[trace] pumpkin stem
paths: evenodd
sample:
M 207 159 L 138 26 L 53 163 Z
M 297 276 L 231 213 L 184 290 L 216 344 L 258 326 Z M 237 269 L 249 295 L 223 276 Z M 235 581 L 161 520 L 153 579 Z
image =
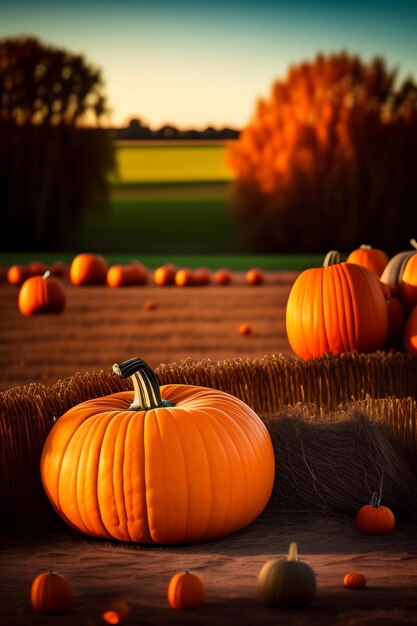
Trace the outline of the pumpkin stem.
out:
M 376 491 L 372 493 L 371 500 L 371 506 L 374 508 L 379 508 L 381 499 L 381 495 L 376 492 Z
M 372 248 L 372 246 L 366 244 L 362 244 L 359 249 L 364 250 L 371 250 Z
M 159 384 L 156 374 L 148 364 L 139 358 L 133 358 L 118 364 L 114 364 L 112 369 L 117 374 L 123 378 L 131 377 L 134 389 L 134 400 L 128 409 L 139 411 L 152 409 L 160 407 L 173 406 L 173 404 L 166 401 L 161 398 Z
M 43 274 L 42 278 L 44 279 L 48 279 L 51 275 L 51 272 L 48 270 Z
M 186 568 L 184 573 L 187 574 L 191 574 L 191 570 L 188 568 Z
M 410 243 L 416 250 L 417 248 L 417 243 L 416 239 L 412 238 L 410 241 Z
M 339 264 L 341 261 L 340 257 L 340 253 L 337 251 L 333 250 L 328 252 L 323 262 L 323 267 L 328 267 L 332 265 Z
M 288 556 L 287 560 L 292 561 L 297 561 L 298 559 L 298 554 L 297 543 L 294 542 L 290 544 Z

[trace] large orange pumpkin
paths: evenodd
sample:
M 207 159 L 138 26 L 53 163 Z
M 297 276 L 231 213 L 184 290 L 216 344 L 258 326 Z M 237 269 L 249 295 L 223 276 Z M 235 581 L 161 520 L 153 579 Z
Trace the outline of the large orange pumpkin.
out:
M 372 248 L 371 246 L 363 244 L 357 249 L 350 253 L 347 259 L 347 263 L 355 263 L 367 268 L 375 273 L 379 277 L 380 277 L 389 261 L 389 258 L 385 252 L 381 250 Z
M 384 294 L 379 281 L 375 274 L 368 269 L 352 263 L 340 262 L 340 255 L 333 250 L 326 257 L 322 268 L 307 269 L 298 276 L 289 295 L 286 311 L 286 325 L 288 338 L 292 348 L 297 355 L 305 359 L 322 356 L 326 351 L 335 354 L 356 350 L 363 352 L 370 352 L 381 348 L 386 338 L 388 323 L 388 314 Z
M 108 267 L 105 259 L 100 255 L 87 253 L 83 253 L 76 256 L 71 263 L 69 275 L 72 283 L 77 286 L 86 285 L 94 285 L 105 284 L 106 280 Z
M 194 386 L 170 384 L 160 387 L 155 374 L 141 359 L 135 358 L 113 367 L 122 377 L 132 377 L 134 391 L 122 392 L 84 402 L 72 408 L 57 421 L 46 440 L 41 459 L 41 475 L 46 494 L 61 517 L 72 526 L 87 534 L 103 538 L 134 542 L 171 544 L 206 540 L 227 535 L 250 523 L 262 512 L 270 496 L 274 478 L 274 455 L 270 436 L 264 424 L 248 406 L 233 396 L 217 390 Z
M 18 306 L 21 313 L 27 316 L 38 313 L 61 313 L 65 307 L 66 298 L 64 290 L 59 280 L 52 277 L 48 271 L 42 276 L 33 276 L 25 281 L 20 289 L 18 299 Z
M 54 569 L 47 573 L 39 574 L 34 580 L 31 587 L 31 603 L 34 609 L 41 613 L 50 614 L 60 614 L 70 612 L 72 605 L 72 591 L 70 586 L 66 577 L 57 573 Z

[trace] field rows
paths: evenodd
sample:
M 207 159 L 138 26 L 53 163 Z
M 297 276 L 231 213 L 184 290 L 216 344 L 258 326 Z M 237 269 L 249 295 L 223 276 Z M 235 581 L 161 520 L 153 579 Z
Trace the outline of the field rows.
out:
M 140 356 L 154 366 L 190 357 L 197 360 L 204 358 L 215 360 L 237 357 L 258 357 L 279 352 L 291 354 L 285 331 L 285 306 L 291 283 L 287 274 L 288 282 L 283 284 L 279 273 L 270 273 L 266 284 L 259 287 L 249 287 L 242 284 L 225 287 L 189 288 L 159 288 L 152 286 L 114 290 L 104 287 L 77 288 L 67 284 L 67 307 L 61 316 L 42 315 L 26 318 L 20 315 L 17 309 L 17 287 L 1 286 L 2 307 L 0 314 L 0 389 L 38 381 L 50 384 L 79 371 L 96 370 L 109 367 L 115 362 L 134 356 Z M 243 323 L 250 324 L 252 335 L 244 336 L 239 335 L 239 326 Z M 158 307 L 153 311 L 144 310 L 146 300 L 153 300 Z

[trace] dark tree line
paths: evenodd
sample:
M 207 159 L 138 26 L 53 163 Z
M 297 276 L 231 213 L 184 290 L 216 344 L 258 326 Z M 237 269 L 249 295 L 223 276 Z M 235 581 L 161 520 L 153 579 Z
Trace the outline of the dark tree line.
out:
M 0 41 L 0 199 L 3 214 L 0 244 L 3 250 L 67 249 L 73 247 L 76 229 L 89 210 L 105 210 L 108 198 L 108 171 L 115 166 L 110 133 L 99 127 L 100 119 L 106 112 L 106 103 L 100 71 L 87 64 L 83 57 L 42 43 L 35 38 L 14 38 Z

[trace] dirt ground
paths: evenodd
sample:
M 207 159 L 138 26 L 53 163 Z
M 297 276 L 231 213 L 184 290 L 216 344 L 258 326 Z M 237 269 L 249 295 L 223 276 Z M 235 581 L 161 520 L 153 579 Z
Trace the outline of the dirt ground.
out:
M 259 357 L 280 352 L 292 354 L 285 332 L 285 307 L 291 286 L 297 274 L 291 272 L 266 274 L 264 285 L 253 287 L 245 285 L 243 275 L 234 273 L 234 284 L 222 287 L 215 286 L 186 288 L 145 286 L 114 289 L 106 287 L 75 287 L 66 282 L 67 307 L 61 315 L 45 314 L 29 317 L 22 316 L 17 309 L 18 287 L 0 285 L 0 389 L 4 390 L 15 386 L 36 382 L 50 384 L 79 372 L 99 370 L 133 356 L 140 356 L 153 367 L 189 357 L 196 360 L 207 358 L 215 360 L 237 357 Z M 240 336 L 239 328 L 242 323 L 250 324 L 252 334 Z M 146 301 L 155 301 L 156 309 L 150 311 L 143 308 Z

